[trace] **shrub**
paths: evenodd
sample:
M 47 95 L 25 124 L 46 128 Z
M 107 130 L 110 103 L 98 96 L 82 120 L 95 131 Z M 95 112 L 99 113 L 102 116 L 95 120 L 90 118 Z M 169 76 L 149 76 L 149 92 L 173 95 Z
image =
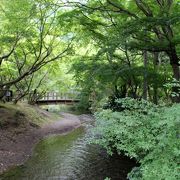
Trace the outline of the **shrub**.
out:
M 94 130 L 95 134 L 98 135 L 93 141 L 94 143 L 99 144 L 106 148 L 109 153 L 111 154 L 115 151 L 119 153 L 123 153 L 131 158 L 136 158 L 138 162 L 140 162 L 140 167 L 134 169 L 129 175 L 129 179 L 136 180 L 143 179 L 147 180 L 156 179 L 160 180 L 163 179 L 171 180 L 180 179 L 178 172 L 178 158 L 180 154 L 178 148 L 180 144 L 179 141 L 180 133 L 178 132 L 180 112 L 180 104 L 175 104 L 170 107 L 158 107 L 152 104 L 145 101 L 139 101 L 132 99 L 128 98 L 117 100 L 117 102 L 121 103 L 125 110 L 121 112 L 114 112 L 111 110 L 103 110 L 95 115 L 97 120 L 96 127 Z

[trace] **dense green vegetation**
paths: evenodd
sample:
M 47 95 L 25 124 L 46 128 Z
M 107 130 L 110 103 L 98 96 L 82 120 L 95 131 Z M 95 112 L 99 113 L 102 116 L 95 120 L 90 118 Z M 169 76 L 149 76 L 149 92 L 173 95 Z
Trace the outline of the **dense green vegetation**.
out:
M 9 89 L 13 90 L 13 100 L 15 104 L 25 97 L 31 105 L 47 91 L 56 91 L 65 92 L 71 89 L 80 91 L 78 109 L 94 112 L 98 111 L 97 116 L 97 132 L 100 138 L 95 141 L 105 147 L 111 153 L 124 153 L 130 157 L 136 158 L 141 165 L 129 174 L 129 179 L 178 179 L 178 169 L 177 165 L 179 152 L 178 148 L 179 136 L 178 128 L 179 124 L 180 100 L 180 31 L 180 2 L 176 0 L 88 0 L 81 1 L 28 0 L 0 0 L 0 78 L 0 100 L 6 102 L 5 92 Z
M 1 0 L 1 16 L 0 27 L 1 25 L 0 38 L 1 45 L 0 54 L 0 87 L 1 93 L 0 97 L 2 100 L 5 94 L 3 90 L 13 89 L 14 93 L 14 102 L 16 103 L 25 96 L 30 96 L 28 99 L 30 101 L 35 99 L 28 93 L 35 94 L 33 90 L 38 90 L 39 94 L 43 93 L 49 89 L 47 88 L 52 88 L 54 84 L 58 82 L 59 86 L 62 80 L 53 77 L 60 76 L 66 71 L 60 68 L 59 60 L 62 60 L 64 56 L 68 57 L 72 50 L 71 45 L 71 37 L 68 37 L 66 32 L 60 30 L 61 26 L 57 19 L 58 9 L 55 5 L 51 5 L 50 1 L 38 1 L 21 0 L 23 1 L 15 0 Z M 54 82 L 50 82 L 51 78 Z
M 179 5 L 178 1 L 167 1 L 163 0 L 157 1 L 138 1 L 134 0 L 130 1 L 98 1 L 94 0 L 86 2 L 65 2 L 49 0 L 40 1 L 36 0 L 29 1 L 25 0 L 21 1 L 17 0 L 9 1 L 1 0 L 1 22 L 0 40 L 1 44 L 0 59 L 0 77 L 1 100 L 4 96 L 3 89 L 13 89 L 15 92 L 15 103 L 28 94 L 36 89 L 40 94 L 49 89 L 61 90 L 62 91 L 71 88 L 75 88 L 75 83 L 67 76 L 63 78 L 63 73 L 68 71 L 72 65 L 72 71 L 78 84 L 78 88 L 82 89 L 82 100 L 84 106 L 87 101 L 90 97 L 94 100 L 93 107 L 99 106 L 98 101 L 111 95 L 123 97 L 129 96 L 135 98 L 144 98 L 157 104 L 159 100 L 167 101 L 172 100 L 179 103 L 179 56 L 180 52 L 179 41 Z M 177 96 L 171 96 L 172 91 Z M 31 101 L 33 97 L 27 98 Z M 45 83 L 49 84 L 44 86 Z
M 179 139 L 179 128 L 180 106 L 178 103 L 170 107 L 158 107 L 153 104 L 143 100 L 142 101 L 138 101 L 128 98 L 117 100 L 117 103 L 122 107 L 126 109 L 121 112 L 114 112 L 111 110 L 104 110 L 96 114 L 97 122 L 97 126 L 94 132 L 98 132 L 98 137 L 93 142 L 101 145 L 107 149 L 110 154 L 117 152 L 119 154 L 125 154 L 131 158 L 136 158 L 138 162 L 140 162 L 140 167 L 134 168 L 129 175 L 129 179 L 145 179 L 149 180 L 154 179 L 169 179 L 175 180 L 180 178 L 179 175 L 178 159 L 180 154 L 179 149 L 180 144 Z

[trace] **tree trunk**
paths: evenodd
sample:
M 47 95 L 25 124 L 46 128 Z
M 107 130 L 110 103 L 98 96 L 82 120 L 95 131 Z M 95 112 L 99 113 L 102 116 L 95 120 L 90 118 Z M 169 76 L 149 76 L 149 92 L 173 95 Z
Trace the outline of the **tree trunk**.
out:
M 18 97 L 14 99 L 13 103 L 15 104 L 19 103 L 17 102 L 19 101 L 27 95 L 28 93 L 27 92 L 25 93 L 18 96 Z
M 173 72 L 173 76 L 178 82 L 180 79 L 180 74 L 179 67 L 180 63 L 179 65 L 179 59 L 177 55 L 177 53 L 175 47 L 171 47 L 171 50 L 166 53 L 168 54 L 170 61 L 170 63 L 172 67 Z
M 148 89 L 147 74 L 147 68 L 148 58 L 147 51 L 144 51 L 143 55 L 144 57 L 144 73 L 143 88 L 143 96 L 142 96 L 144 100 L 147 100 Z
M 175 64 L 171 64 L 173 71 L 174 78 L 178 81 L 180 80 L 179 65 Z M 178 103 L 180 103 L 180 88 L 178 87 L 173 87 L 172 90 L 174 92 L 178 95 L 174 97 L 172 97 L 172 101 Z
M 153 102 L 154 104 L 158 104 L 158 91 L 157 84 L 156 83 L 158 82 L 154 82 L 153 87 Z M 157 72 L 157 67 L 159 63 L 159 53 L 158 52 L 154 52 L 154 63 L 153 61 L 154 67 L 154 71 Z
M 179 65 L 180 67 L 179 61 L 179 57 L 178 59 L 177 53 L 175 47 L 170 50 L 172 51 L 167 52 L 168 55 L 170 59 L 170 63 L 172 68 L 174 80 L 175 78 L 178 82 L 180 79 L 180 72 Z M 179 88 L 177 87 L 173 87 L 172 91 L 178 94 L 176 97 L 172 97 L 173 102 L 180 103 L 180 97 Z
M 177 64 L 171 64 L 173 72 L 173 76 L 178 82 L 180 80 L 180 76 L 179 65 Z

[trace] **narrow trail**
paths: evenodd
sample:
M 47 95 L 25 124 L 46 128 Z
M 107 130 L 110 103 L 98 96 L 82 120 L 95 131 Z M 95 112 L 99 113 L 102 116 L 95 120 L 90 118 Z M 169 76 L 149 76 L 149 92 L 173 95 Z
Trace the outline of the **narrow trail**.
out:
M 62 113 L 60 114 L 64 117 L 59 120 L 50 124 L 43 126 L 40 130 L 39 128 L 39 132 L 45 134 L 43 133 L 47 134 L 51 133 L 52 134 L 60 132 L 68 131 L 78 127 L 81 125 L 81 122 L 77 115 L 75 115 L 67 113 Z

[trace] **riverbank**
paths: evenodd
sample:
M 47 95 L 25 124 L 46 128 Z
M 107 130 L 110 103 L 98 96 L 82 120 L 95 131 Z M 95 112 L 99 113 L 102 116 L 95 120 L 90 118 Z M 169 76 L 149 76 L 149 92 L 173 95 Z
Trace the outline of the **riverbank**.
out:
M 34 147 L 39 141 L 49 135 L 64 134 L 69 132 L 81 126 L 81 121 L 88 119 L 88 117 L 78 116 L 72 114 L 66 113 L 62 113 L 58 116 L 54 114 L 41 109 L 37 107 L 28 107 L 30 112 L 35 111 L 32 117 L 26 112 L 23 110 L 25 105 L 18 105 L 16 108 L 12 105 L 8 106 L 0 105 L 0 120 L 1 124 L 0 129 L 0 174 L 12 167 L 23 164 L 31 155 Z M 34 119 L 35 117 L 40 119 Z M 27 119 L 31 117 L 33 119 Z M 5 122 L 4 124 L 1 122 Z

